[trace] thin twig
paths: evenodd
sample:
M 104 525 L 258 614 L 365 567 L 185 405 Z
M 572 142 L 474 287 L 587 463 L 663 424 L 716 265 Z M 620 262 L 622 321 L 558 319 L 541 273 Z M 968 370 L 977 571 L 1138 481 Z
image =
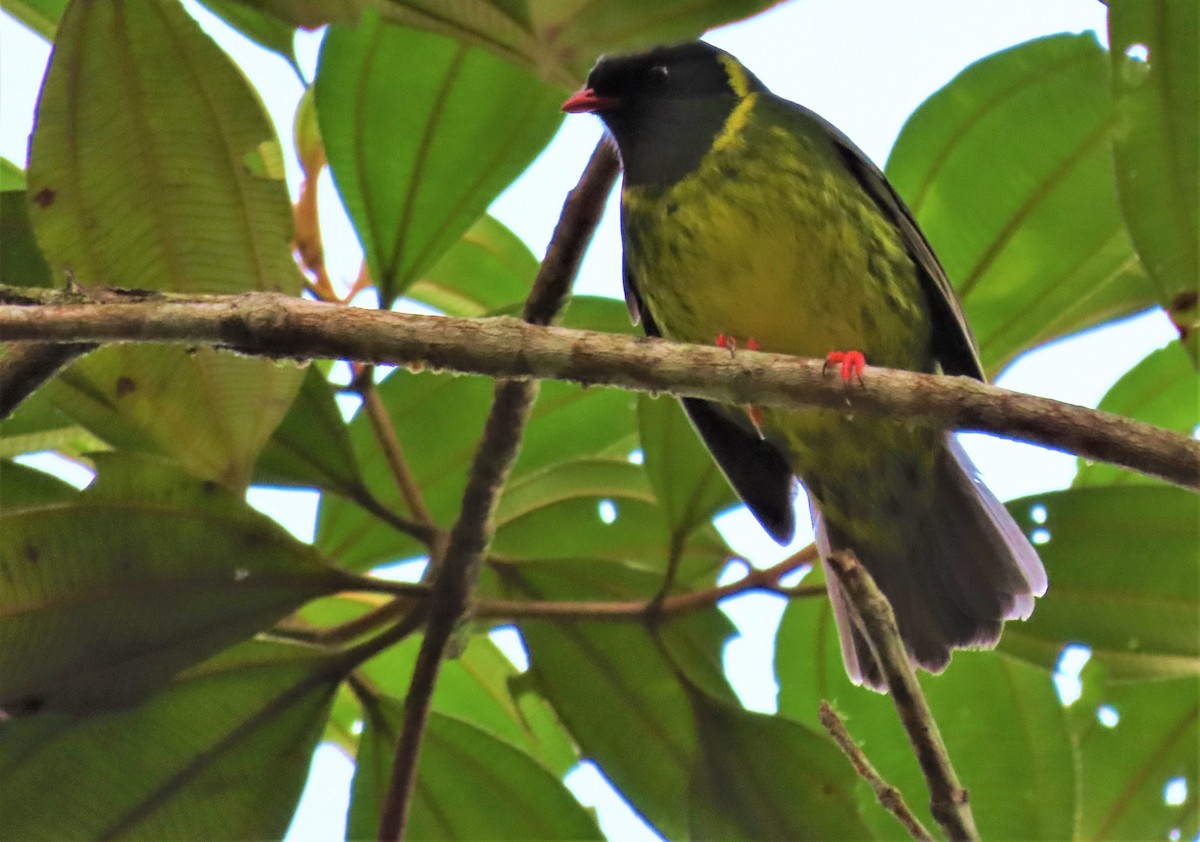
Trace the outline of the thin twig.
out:
M 926 780 L 930 794 L 932 815 L 951 840 L 979 840 L 969 801 L 968 791 L 960 783 L 937 725 L 932 715 L 898 632 L 892 608 L 866 569 L 849 550 L 830 554 L 825 560 L 835 575 L 855 610 L 856 618 L 879 664 L 893 702 Z
M 340 358 L 505 377 L 549 378 L 649 392 L 668 392 L 737 405 L 813 407 L 910 419 L 945 428 L 985 432 L 1023 440 L 1160 477 L 1184 487 L 1200 490 L 1200 441 L 1133 419 L 993 387 L 971 379 L 866 367 L 864 387 L 847 391 L 838 378 L 825 376 L 823 361 L 746 350 L 732 356 L 720 348 L 534 325 L 515 319 L 453 319 L 331 305 L 264 292 L 231 296 L 186 296 L 157 293 L 123 293 L 119 303 L 30 306 L 26 299 L 78 301 L 49 292 L 0 287 L 0 301 L 18 300 L 13 306 L 0 304 L 0 334 L 6 342 L 61 341 L 203 343 L 269 357 Z M 110 300 L 119 293 L 96 289 Z
M 401 734 L 393 761 L 391 780 L 383 802 L 378 839 L 402 839 L 416 775 L 421 740 L 427 723 L 432 696 L 448 642 L 469 608 L 481 563 L 494 531 L 494 513 L 502 490 L 514 462 L 538 388 L 537 381 L 498 381 L 493 404 L 469 475 L 458 520 L 452 530 L 444 560 L 433 581 L 428 622 L 405 701 Z M 546 325 L 555 317 L 566 300 L 570 286 L 599 219 L 619 168 L 614 150 L 602 141 L 567 201 L 523 311 L 527 320 Z
M 752 569 L 741 579 L 721 586 L 674 595 L 661 600 L 593 601 L 480 600 L 472 612 L 476 618 L 494 620 L 514 620 L 534 618 L 564 618 L 584 620 L 624 620 L 632 618 L 653 619 L 674 616 L 714 605 L 726 598 L 757 590 L 764 590 L 795 598 L 824 595 L 827 591 L 825 585 L 804 585 L 784 589 L 779 583 L 779 579 L 801 566 L 811 563 L 817 559 L 816 546 L 811 544 L 769 568 Z
M 822 700 L 819 711 L 819 719 L 839 747 L 848 758 L 856 773 L 870 785 L 882 807 L 894 816 L 904 827 L 913 839 L 932 842 L 933 837 L 909 808 L 899 789 L 887 783 L 877 771 L 847 730 L 844 723 L 828 702 Z
M 389 413 L 371 379 L 370 366 L 356 379 L 359 383 L 357 390 L 363 401 L 363 408 L 368 418 L 376 440 L 380 446 L 390 470 L 412 516 L 423 525 L 436 528 L 435 522 L 425 503 L 419 485 L 409 467 Z

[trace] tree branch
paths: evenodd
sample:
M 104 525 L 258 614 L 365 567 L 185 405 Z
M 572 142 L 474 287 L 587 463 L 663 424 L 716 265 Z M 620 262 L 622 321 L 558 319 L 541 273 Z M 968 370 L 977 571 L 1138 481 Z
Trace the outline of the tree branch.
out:
M 494 532 L 494 513 L 502 490 L 519 449 L 525 426 L 538 391 L 537 380 L 504 380 L 497 383 L 494 401 L 469 475 L 459 516 L 450 536 L 443 563 L 433 579 L 427 626 L 405 701 L 403 725 L 392 768 L 391 780 L 383 802 L 378 837 L 383 840 L 402 839 L 416 775 L 420 744 L 427 723 L 433 691 L 451 636 L 468 611 L 482 560 Z M 568 198 L 524 308 L 524 318 L 531 323 L 546 324 L 555 318 L 568 298 L 570 287 L 599 220 L 619 167 L 614 149 L 601 140 L 579 182 Z
M 339 358 L 397 365 L 421 364 L 431 368 L 509 378 L 546 378 L 700 397 L 738 405 L 818 407 L 912 419 L 940 426 L 1008 436 L 1117 465 L 1200 491 L 1200 442 L 1129 418 L 996 388 L 965 377 L 936 376 L 867 367 L 864 387 L 849 387 L 823 373 L 823 362 L 743 350 L 734 355 L 716 347 L 681 345 L 665 341 L 533 325 L 514 319 L 457 319 L 360 309 L 265 293 L 230 296 L 196 296 L 125 292 L 115 304 L 113 290 L 96 291 L 109 300 L 101 303 L 53 305 L 53 292 L 0 288 L 0 302 L 15 297 L 23 303 L 0 306 L 0 336 L 6 342 L 162 342 L 224 346 L 255 355 L 296 358 Z M 27 306 L 24 293 L 37 293 L 48 306 Z
M 725 585 L 674 595 L 661 599 L 593 602 L 571 601 L 488 600 L 477 603 L 473 616 L 481 619 L 512 620 L 535 618 L 570 618 L 584 620 L 625 620 L 633 618 L 656 618 L 667 617 L 714 605 L 725 598 L 756 590 L 765 590 L 793 598 L 824 595 L 826 591 L 825 585 L 803 585 L 791 588 L 779 586 L 779 579 L 801 566 L 816 561 L 817 553 L 815 544 L 811 544 L 769 568 L 752 569 L 741 579 Z
M 909 808 L 899 789 L 889 784 L 882 778 L 847 730 L 843 722 L 827 701 L 822 701 L 819 710 L 819 719 L 839 747 L 848 758 L 856 773 L 871 786 L 881 806 L 895 817 L 905 828 L 913 839 L 932 841 L 933 837 Z
M 931 799 L 931 812 L 951 840 L 979 840 L 969 802 L 968 792 L 960 783 L 900 637 L 892 608 L 866 569 L 849 551 L 833 553 L 825 560 L 855 608 L 855 619 L 867 639 L 880 666 L 891 697 L 928 785 Z

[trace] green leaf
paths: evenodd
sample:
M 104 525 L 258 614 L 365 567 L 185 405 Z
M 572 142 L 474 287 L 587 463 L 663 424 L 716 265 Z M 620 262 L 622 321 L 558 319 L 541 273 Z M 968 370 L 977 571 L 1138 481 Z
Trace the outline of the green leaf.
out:
M 921 684 L 961 781 L 970 792 L 972 809 L 982 838 L 1056 840 L 1074 838 L 1076 772 L 1065 716 L 1048 672 L 992 652 L 959 651 L 943 675 L 920 674 Z M 776 660 L 780 712 L 816 728 L 820 700 L 829 700 L 843 717 L 848 729 L 886 781 L 900 789 L 909 805 L 928 827 L 936 827 L 928 808 L 928 788 L 890 698 L 851 684 L 845 674 L 829 601 L 823 598 L 792 600 L 786 611 L 777 637 Z M 900 831 L 895 819 L 876 804 L 874 794 L 860 788 L 864 816 L 880 838 L 896 838 Z
M 229 0 L 202 0 L 203 4 L 216 15 L 247 38 L 266 49 L 275 52 L 283 58 L 300 74 L 296 61 L 294 51 L 295 27 L 284 20 L 271 14 L 254 9 L 245 4 Z
M 6 470 L 4 489 L 25 505 L 5 505 L 0 517 L 0 669 L 0 705 L 10 712 L 37 709 L 91 712 L 134 703 L 161 686 L 179 670 L 268 627 L 311 598 L 346 586 L 345 577 L 324 563 L 318 554 L 267 518 L 212 483 L 199 483 L 146 459 L 104 457 L 96 481 L 82 494 L 39 502 L 45 479 Z
M 646 473 L 671 526 L 673 534 L 682 536 L 696 528 L 709 524 L 716 514 L 737 504 L 739 500 L 701 442 L 676 399 L 655 399 L 642 395 L 638 401 L 638 420 Z
M 3 10 L 49 41 L 54 41 L 57 28 L 69 0 L 4 0 Z
M 0 458 L 10 458 L 25 454 L 53 450 L 69 458 L 107 449 L 104 442 L 75 423 L 66 415 L 55 408 L 47 398 L 44 390 L 39 390 L 24 400 L 9 417 L 0 422 Z
M 25 170 L 5 157 L 0 157 L 0 191 L 24 191 L 26 186 Z
M 961 297 L 988 372 L 996 372 L 1023 351 L 1041 343 L 1141 309 L 1153 303 L 1152 292 L 1130 243 L 1118 209 L 1111 171 L 1110 146 L 1115 120 L 1111 107 L 1106 53 L 1090 34 L 1052 36 L 1031 41 L 976 62 L 928 100 L 909 118 L 888 160 L 887 175 L 910 206 Z
M 303 369 L 291 363 L 247 358 L 209 348 L 192 349 L 118 345 L 102 348 L 78 360 L 45 385 L 41 391 L 56 408 L 113 447 L 167 456 L 198 477 L 215 480 L 233 489 L 244 488 L 262 448 L 288 410 L 303 378 Z
M 462 317 L 478 317 L 502 308 L 519 306 L 527 296 L 538 268 L 538 262 L 525 244 L 499 221 L 489 215 L 484 215 L 477 220 L 447 252 L 407 290 L 406 296 L 435 308 L 447 315 Z
M 256 483 L 313 487 L 351 497 L 364 490 L 357 459 L 351 446 L 347 426 L 335 401 L 334 390 L 318 366 L 310 364 L 295 400 L 259 455 L 255 476 Z
M 492 381 L 476 377 L 458 377 L 398 370 L 377 386 L 411 470 L 434 521 L 448 527 L 457 516 L 469 469 L 494 392 Z M 517 486 L 524 476 L 566 462 L 609 455 L 615 448 L 626 454 L 633 446 L 633 396 L 620 390 L 580 388 L 569 383 L 544 383 L 531 415 L 512 480 Z M 359 569 L 425 553 L 423 545 L 383 524 L 355 503 L 326 496 L 321 503 L 316 544 L 347 566 Z M 377 444 L 369 421 L 362 412 L 350 423 L 350 437 L 371 494 L 398 513 L 406 511 L 386 462 L 377 456 Z M 561 493 L 557 491 L 546 485 L 548 495 Z
M 174 0 L 118 0 L 102 3 L 71 3 L 61 24 L 39 104 L 28 173 L 31 217 L 40 243 L 52 266 L 69 270 L 79 283 L 200 292 L 239 292 L 252 289 L 299 292 L 302 278 L 290 254 L 291 212 L 281 167 L 270 173 L 255 164 L 265 158 L 281 160 L 278 140 L 257 96 L 236 67 Z
M 775 0 L 667 0 L 650 4 L 636 0 L 613 0 L 603 3 L 555 0 L 530 0 L 531 14 L 539 35 L 550 43 L 552 52 L 570 71 L 577 80 L 582 81 L 596 58 L 605 52 L 628 52 L 658 44 L 677 42 L 699 37 L 708 29 L 748 17 L 773 5 Z
M 779 839 L 864 839 L 871 835 L 859 812 L 855 794 L 857 778 L 843 755 L 830 741 L 801 724 L 779 717 L 750 712 L 694 693 L 693 698 L 700 749 L 694 763 L 689 798 L 689 837 L 700 839 Z
M 1109 12 L 1113 94 L 1120 122 L 1113 149 L 1119 197 L 1128 230 L 1157 290 L 1160 301 L 1180 329 L 1194 366 L 1200 364 L 1200 221 L 1200 53 L 1197 49 L 1197 34 L 1200 30 L 1200 6 L 1190 0 L 1146 0 L 1136 3 L 1113 3 Z
M 556 774 L 562 775 L 579 760 L 578 755 L 546 702 L 535 694 L 519 690 L 521 675 L 486 634 L 467 635 L 461 651 L 443 663 L 431 705 L 432 710 L 470 722 L 529 754 Z M 414 635 L 379 654 L 360 667 L 375 689 L 384 695 L 406 696 L 421 642 L 420 635 Z M 350 621 L 383 603 L 383 598 L 360 595 L 330 597 L 309 603 L 299 612 L 305 620 L 319 627 L 327 627 Z
M 1200 423 L 1200 377 L 1180 342 L 1173 342 L 1150 354 L 1118 380 L 1101 400 L 1098 409 L 1134 418 L 1190 436 Z M 1141 474 L 1104 463 L 1080 459 L 1078 472 L 1073 483 L 1075 487 L 1139 483 L 1155 483 L 1159 481 Z
M 431 0 L 239 0 L 247 5 L 263 9 L 306 29 L 314 29 L 327 24 L 357 22 L 367 15 L 376 15 L 386 22 L 430 31 L 487 49 L 503 59 L 534 69 L 545 69 L 541 49 L 530 31 L 529 13 L 525 0 L 457 0 L 452 4 Z
M 140 707 L 110 715 L 82 718 L 60 713 L 44 713 L 0 726 L 0 809 L 7 837 L 16 838 L 167 838 L 256 839 L 283 837 L 307 777 L 311 755 L 319 738 L 340 673 L 338 665 L 308 649 L 276 644 L 246 643 L 176 678 L 164 691 Z
M 445 36 L 392 26 L 369 14 L 356 26 L 332 25 L 323 43 L 315 89 L 321 132 L 336 185 L 364 245 L 372 276 L 387 307 L 442 256 L 485 211 L 492 200 L 526 167 L 551 138 L 560 121 L 561 90 L 539 81 L 532 73 L 483 50 Z M 403 92 L 404 108 L 396 107 L 398 92 Z
M 521 620 L 518 625 L 530 656 L 530 673 L 541 694 L 549 701 L 585 755 L 595 759 L 637 810 L 668 837 L 687 835 L 687 797 L 699 745 L 690 696 L 698 686 L 724 703 L 738 703 L 721 670 L 721 649 L 733 630 L 727 619 L 714 608 L 661 622 L 653 632 L 641 624 L 581 619 Z M 501 578 L 509 597 L 550 600 L 638 599 L 651 595 L 662 577 L 612 565 L 602 572 L 568 562 L 513 566 Z
M 553 774 L 526 753 L 472 723 L 432 711 L 423 740 L 407 833 L 413 839 L 475 840 L 603 839 L 594 819 Z M 398 699 L 382 697 L 368 711 L 353 783 L 348 832 L 348 838 L 373 838 L 378 829 L 380 804 L 386 790 L 403 714 L 403 703 Z
M 37 506 L 45 506 L 72 502 L 79 493 L 77 489 L 53 475 L 24 465 L 0 459 L 0 518 L 5 513 L 16 509 Z
M 1075 704 L 1082 707 L 1075 731 L 1082 768 L 1078 838 L 1093 840 L 1162 839 L 1177 831 L 1182 839 L 1192 839 L 1200 828 L 1200 800 L 1196 791 L 1200 780 L 1200 755 L 1194 750 L 1200 740 L 1200 686 L 1195 678 L 1133 683 L 1104 682 L 1092 663 L 1082 673 L 1086 696 Z M 1164 799 L 1165 784 L 1178 776 L 1187 782 L 1187 797 L 1182 805 L 1167 805 Z M 1113 728 L 1098 722 L 1097 708 L 1100 703 L 1112 709 L 1120 719 Z M 1100 683 L 1098 690 L 1088 687 Z
M 51 264 L 82 283 L 203 292 L 239 292 L 252 289 L 298 292 L 302 280 L 290 253 L 291 213 L 282 172 L 262 165 L 280 157 L 279 144 L 260 102 L 240 72 L 174 0 L 119 0 L 109 3 L 74 3 L 63 19 L 39 104 L 29 167 L 30 212 L 39 243 Z M 130 347 L 105 349 L 80 361 L 53 383 L 47 395 L 78 422 L 110 443 L 171 455 L 196 474 L 238 487 L 246 482 L 258 452 L 288 407 L 301 379 L 300 369 L 266 360 L 175 349 Z
M 1075 489 L 1031 496 L 1008 504 L 1016 520 L 1028 534 L 1044 529 L 1046 541 L 1037 545 L 1050 576 L 1050 586 L 1028 622 L 1008 624 L 1001 645 L 1006 651 L 1050 669 L 1067 643 L 1080 643 L 1092 648 L 1092 658 L 1104 664 L 1113 678 L 1171 677 L 1200 674 L 1200 570 L 1196 563 L 1196 549 L 1200 544 L 1200 504 L 1195 495 L 1174 487 L 1154 485 L 1126 485 Z M 1153 566 L 1146 567 L 1130 560 L 1153 557 Z
M 0 284 L 31 287 L 48 287 L 54 285 L 51 270 L 37 243 L 29 217 L 25 189 L 10 189 L 6 187 L 0 194 Z

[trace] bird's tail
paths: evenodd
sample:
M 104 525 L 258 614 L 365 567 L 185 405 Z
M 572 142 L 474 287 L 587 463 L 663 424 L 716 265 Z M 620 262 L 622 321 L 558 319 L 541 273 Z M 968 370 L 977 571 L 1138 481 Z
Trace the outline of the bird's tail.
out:
M 921 525 L 912 546 L 884 551 L 847 541 L 813 509 L 818 546 L 823 557 L 836 550 L 852 549 L 892 604 L 902 639 L 914 664 L 936 673 L 946 668 L 954 648 L 990 648 L 998 641 L 1004 620 L 1029 617 L 1036 597 L 1046 592 L 1046 573 L 1033 547 L 999 500 L 982 483 L 974 466 L 953 436 L 948 434 L 936 461 L 932 507 L 922 501 L 922 510 L 911 515 Z M 846 667 L 853 681 L 885 690 L 883 676 L 867 642 L 851 620 L 854 607 L 847 601 L 831 571 L 825 571 Z

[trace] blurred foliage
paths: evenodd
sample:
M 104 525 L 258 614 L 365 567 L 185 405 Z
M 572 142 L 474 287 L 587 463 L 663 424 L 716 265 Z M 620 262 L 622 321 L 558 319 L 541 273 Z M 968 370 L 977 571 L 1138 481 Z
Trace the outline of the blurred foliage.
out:
M 412 516 L 368 416 L 322 362 L 300 368 L 216 352 L 122 346 L 96 352 L 60 373 L 0 426 L 0 836 L 272 838 L 286 831 L 317 742 L 326 738 L 357 757 L 348 831 L 372 836 L 420 635 L 376 652 L 371 637 L 392 620 L 385 589 L 358 578 L 382 566 L 425 557 L 425 545 L 395 524 Z M 748 712 L 730 686 L 722 660 L 734 626 L 712 603 L 649 625 L 641 617 L 517 617 L 530 668 L 517 670 L 486 635 L 500 618 L 466 627 L 435 691 L 410 825 L 418 838 L 598 838 L 598 824 L 561 782 L 582 757 L 591 758 L 646 820 L 668 838 L 893 838 L 899 829 L 824 736 L 816 717 L 820 699 L 833 702 L 879 769 L 930 823 L 920 773 L 889 701 L 847 682 L 825 597 L 792 599 L 775 643 L 779 714 Z M 1182 336 L 1129 370 L 1099 405 L 1189 435 L 1200 421 L 1196 358 L 1198 81 L 1196 4 L 1188 0 L 1112 4 L 1109 52 L 1090 35 L 1057 35 L 1023 44 L 970 65 L 910 117 L 886 166 L 958 287 L 992 373 L 1038 344 L 1154 306 L 1167 307 Z M 688 37 L 771 6 L 764 0 L 583 1 L 579 0 L 207 0 L 205 7 L 291 64 L 294 28 L 329 25 L 304 123 L 306 149 L 324 150 L 381 298 L 464 318 L 515 313 L 539 266 L 527 247 L 485 209 L 546 145 L 559 122 L 558 103 L 600 53 Z M 1193 495 L 1102 464 L 1082 464 L 1074 487 L 1013 502 L 1010 509 L 1044 554 L 1052 586 L 1029 622 L 1009 625 L 998 652 L 960 653 L 943 676 L 921 676 L 985 838 L 1192 838 L 1200 828 L 1197 768 L 1200 513 Z M 279 143 L 253 88 L 175 0 L 5 0 L 4 9 L 56 45 L 38 108 L 29 172 L 0 161 L 0 283 L 30 286 L 83 282 L 201 292 L 301 291 Z M 674 401 L 545 382 L 500 506 L 478 596 L 483 600 L 646 603 L 674 567 L 673 594 L 712 588 L 734 554 L 711 521 L 736 501 Z M 489 380 L 396 369 L 378 376 L 377 389 L 427 512 L 441 529 L 453 525 L 493 388 Z M 249 483 L 320 492 L 315 540 L 299 541 L 244 502 Z M 623 303 L 580 296 L 561 319 L 568 327 L 631 331 Z M 98 472 L 85 491 L 11 459 L 49 449 Z M 1080 699 L 1064 708 L 1051 680 L 1066 645 L 1091 648 Z M 1177 777 L 1188 782 L 1183 803 L 1166 803 L 1163 786 Z

